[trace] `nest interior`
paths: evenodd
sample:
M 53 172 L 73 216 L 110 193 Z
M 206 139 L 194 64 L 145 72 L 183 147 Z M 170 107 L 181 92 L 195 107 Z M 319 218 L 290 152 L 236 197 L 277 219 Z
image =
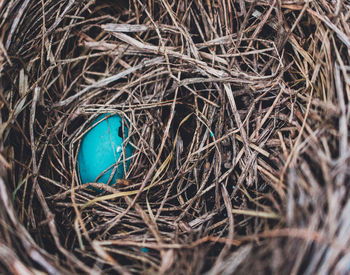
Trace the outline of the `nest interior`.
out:
M 0 270 L 5 273 L 32 274 L 42 271 L 52 274 L 109 273 L 244 274 L 249 273 L 272 274 L 344 274 L 350 271 L 349 127 L 350 109 L 350 5 L 349 1 L 203 1 L 137 0 L 53 1 L 6 0 L 0 3 L 0 222 Z M 95 118 L 102 113 L 120 114 L 129 129 L 128 142 L 134 147 L 126 177 L 112 186 L 96 183 L 81 184 L 77 167 L 77 152 L 82 138 Z

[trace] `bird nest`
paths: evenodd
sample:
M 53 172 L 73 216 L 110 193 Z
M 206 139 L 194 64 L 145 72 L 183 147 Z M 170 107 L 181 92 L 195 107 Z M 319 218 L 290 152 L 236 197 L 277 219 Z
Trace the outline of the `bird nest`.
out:
M 349 129 L 350 67 L 350 3 L 346 1 L 292 1 L 106 1 L 51 1 L 6 0 L 0 3 L 0 92 L 1 97 L 0 160 L 0 269 L 3 273 L 30 274 L 42 271 L 52 274 L 85 273 L 125 273 L 228 274 L 267 273 L 344 274 L 350 271 Z M 105 113 L 119 114 L 128 127 L 128 141 L 134 149 L 126 176 L 110 186 L 102 183 L 81 183 L 77 166 L 77 153 L 83 136 L 96 118 Z

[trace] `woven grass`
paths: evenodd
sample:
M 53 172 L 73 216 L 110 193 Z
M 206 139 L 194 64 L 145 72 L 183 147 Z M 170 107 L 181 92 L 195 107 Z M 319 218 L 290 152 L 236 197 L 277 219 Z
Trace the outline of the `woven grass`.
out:
M 52 1 L 5 0 L 0 3 L 0 228 L 0 269 L 2 273 L 27 274 L 138 273 L 155 274 L 345 274 L 350 271 L 349 127 L 350 107 L 350 2 L 345 1 L 186 1 L 153 0 L 143 1 Z M 80 184 L 77 162 L 77 153 L 82 136 L 100 113 L 118 113 L 129 126 L 129 141 L 135 150 L 126 177 L 113 186 L 95 183 Z

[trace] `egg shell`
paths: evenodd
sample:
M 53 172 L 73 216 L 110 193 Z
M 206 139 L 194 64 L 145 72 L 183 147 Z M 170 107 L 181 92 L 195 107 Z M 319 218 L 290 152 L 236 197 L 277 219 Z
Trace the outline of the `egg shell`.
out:
M 116 183 L 117 179 L 122 179 L 125 175 L 124 166 L 123 149 L 127 160 L 132 155 L 133 149 L 131 145 L 123 143 L 124 142 L 123 135 L 128 138 L 128 129 L 124 122 L 124 134 L 122 130 L 122 119 L 118 114 L 112 115 L 108 114 L 99 115 L 97 118 L 92 124 L 93 127 L 83 136 L 78 153 L 78 165 L 81 182 L 86 183 L 92 182 L 103 183 L 112 185 Z M 130 159 L 125 162 L 126 171 L 128 168 L 130 163 Z

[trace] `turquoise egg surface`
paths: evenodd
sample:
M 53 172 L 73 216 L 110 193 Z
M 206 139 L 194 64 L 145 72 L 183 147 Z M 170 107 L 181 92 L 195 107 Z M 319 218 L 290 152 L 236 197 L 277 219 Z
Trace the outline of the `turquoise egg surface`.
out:
M 122 119 L 118 114 L 113 115 L 107 114 L 99 115 L 97 118 L 92 124 L 93 127 L 83 136 L 78 153 L 78 165 L 80 177 L 82 183 L 96 182 L 114 185 L 118 179 L 122 179 L 125 175 L 124 166 L 123 149 L 125 152 L 125 160 L 131 157 L 133 150 L 132 146 L 129 143 L 125 144 L 123 137 L 128 137 L 128 129 L 125 122 L 123 131 Z M 126 171 L 128 168 L 131 160 L 127 160 L 125 164 Z

